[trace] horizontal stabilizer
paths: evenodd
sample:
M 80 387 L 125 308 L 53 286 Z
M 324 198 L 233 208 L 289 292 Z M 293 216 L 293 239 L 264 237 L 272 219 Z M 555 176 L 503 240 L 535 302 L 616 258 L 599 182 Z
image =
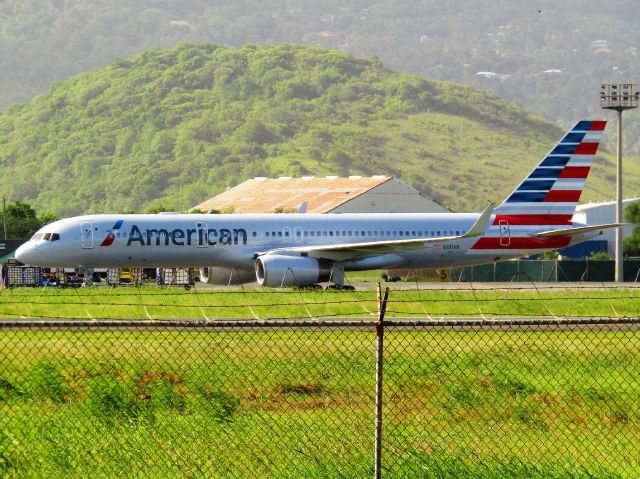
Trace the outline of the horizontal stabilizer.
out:
M 561 229 L 551 230 L 533 234 L 531 236 L 542 238 L 548 238 L 566 236 L 571 236 L 584 233 L 589 232 L 621 227 L 628 225 L 625 223 L 615 223 L 613 224 L 593 225 Z

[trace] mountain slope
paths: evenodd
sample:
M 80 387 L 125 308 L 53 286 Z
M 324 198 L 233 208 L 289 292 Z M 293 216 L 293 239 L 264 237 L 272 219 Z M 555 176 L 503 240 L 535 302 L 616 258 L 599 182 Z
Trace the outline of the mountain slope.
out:
M 236 50 L 209 43 L 181 44 L 172 50 L 155 49 L 53 85 L 49 91 L 27 104 L 13 107 L 0 116 L 0 189 L 15 199 L 31 202 L 40 210 L 50 210 L 62 215 L 92 212 L 139 210 L 158 204 L 184 209 L 249 177 L 312 174 L 392 174 L 452 209 L 480 209 L 488 199 L 501 200 L 559 137 L 562 131 L 514 105 L 471 88 L 388 71 L 375 59 L 357 59 L 341 52 L 301 46 L 247 46 Z M 611 197 L 609 182 L 602 167 L 589 196 L 594 198 Z
M 376 55 L 390 68 L 448 81 L 463 82 L 523 104 L 528 109 L 567 127 L 576 116 L 603 114 L 597 104 L 600 81 L 631 81 L 640 77 L 639 51 L 640 35 L 636 20 L 637 0 L 610 0 L 606 3 L 596 0 L 459 0 L 455 2 L 390 0 L 325 0 L 321 2 L 306 0 L 192 0 L 185 2 L 170 0 L 3 0 L 0 4 L 0 108 L 31 99 L 34 95 L 45 91 L 53 80 L 62 80 L 89 69 L 108 65 L 113 59 L 140 53 L 151 47 L 173 48 L 179 41 L 212 41 L 237 47 L 247 43 L 302 43 L 343 50 L 359 56 Z M 630 114 L 626 122 L 628 152 L 640 153 L 640 115 Z

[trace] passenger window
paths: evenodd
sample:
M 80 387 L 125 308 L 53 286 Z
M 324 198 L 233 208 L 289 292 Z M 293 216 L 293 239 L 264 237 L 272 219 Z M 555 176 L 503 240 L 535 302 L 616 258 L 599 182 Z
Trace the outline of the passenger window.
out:
M 333 231 L 330 231 L 329 234 L 329 236 L 333 237 Z
M 266 237 L 269 237 L 269 232 L 265 232 Z
M 403 236 L 403 232 L 401 230 L 399 233 L 399 236 Z
M 289 231 L 285 231 L 285 232 L 284 236 L 287 237 L 289 237 Z
M 359 236 L 359 235 L 358 231 L 355 231 L 355 236 Z
M 280 231 L 276 232 L 278 233 L 278 237 L 282 237 L 282 232 Z
M 254 238 L 257 237 L 257 233 L 254 231 L 252 234 L 252 235 Z
M 366 232 L 365 231 L 361 231 L 361 236 L 366 236 Z

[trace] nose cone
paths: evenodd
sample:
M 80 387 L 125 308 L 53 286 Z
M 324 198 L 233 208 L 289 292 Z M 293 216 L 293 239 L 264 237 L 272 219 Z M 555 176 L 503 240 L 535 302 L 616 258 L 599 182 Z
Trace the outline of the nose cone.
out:
M 30 265 L 34 265 L 36 261 L 36 255 L 37 257 L 36 251 L 34 245 L 29 243 L 25 243 L 18 248 L 15 252 L 15 256 L 16 260 L 22 263 Z

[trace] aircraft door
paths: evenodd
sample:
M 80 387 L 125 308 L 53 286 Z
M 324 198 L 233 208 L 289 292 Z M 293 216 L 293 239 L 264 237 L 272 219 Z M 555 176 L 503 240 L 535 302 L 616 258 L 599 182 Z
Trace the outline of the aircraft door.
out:
M 510 227 L 508 221 L 504 220 L 499 220 L 500 234 L 500 247 L 508 247 L 510 244 Z
M 94 246 L 94 235 L 93 224 L 89 222 L 81 223 L 81 247 L 84 249 L 92 249 Z
M 294 238 L 295 242 L 299 243 L 303 242 L 303 228 L 301 227 L 295 227 L 294 230 Z

